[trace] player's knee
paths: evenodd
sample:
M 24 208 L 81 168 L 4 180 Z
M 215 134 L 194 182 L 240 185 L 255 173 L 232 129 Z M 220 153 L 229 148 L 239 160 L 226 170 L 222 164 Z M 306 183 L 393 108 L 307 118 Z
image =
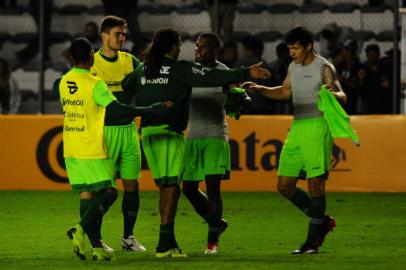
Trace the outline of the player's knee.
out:
M 109 196 L 111 202 L 113 202 L 117 199 L 118 195 L 118 194 L 117 190 L 113 188 L 110 188 L 105 191 L 106 192 L 107 192 Z
M 295 186 L 288 184 L 279 181 L 277 185 L 277 189 L 280 194 L 285 197 L 288 198 L 292 197 L 295 191 Z
M 123 187 L 126 192 L 130 192 L 137 191 L 139 188 L 139 184 L 138 180 L 123 180 L 122 183 L 123 183 Z

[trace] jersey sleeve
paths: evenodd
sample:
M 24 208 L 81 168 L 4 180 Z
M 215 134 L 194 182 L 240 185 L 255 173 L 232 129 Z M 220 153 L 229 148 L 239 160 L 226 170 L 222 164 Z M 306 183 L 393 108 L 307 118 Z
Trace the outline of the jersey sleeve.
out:
M 105 82 L 101 80 L 99 80 L 96 84 L 93 90 L 93 98 L 97 105 L 101 106 L 106 107 L 113 101 L 116 100 L 116 99 L 109 89 Z
M 141 63 L 141 61 L 133 55 L 131 54 L 129 54 L 132 59 L 133 69 L 136 70 L 136 69 Z
M 227 70 L 215 68 L 206 68 L 202 66 L 192 62 L 186 61 L 178 61 L 175 66 L 175 70 L 171 73 L 174 79 L 175 80 L 190 87 L 203 87 L 218 86 L 235 83 L 241 82 L 246 80 L 249 76 L 249 72 L 248 68 L 244 68 L 231 69 Z
M 60 96 L 59 88 L 60 84 L 62 78 L 58 78 L 53 84 L 53 92 L 57 97 L 61 97 Z
M 122 86 L 123 90 L 127 91 L 136 92 L 138 91 L 138 81 L 141 76 L 142 70 L 143 70 L 143 66 L 141 62 L 140 65 L 132 72 L 125 77 L 122 81 Z

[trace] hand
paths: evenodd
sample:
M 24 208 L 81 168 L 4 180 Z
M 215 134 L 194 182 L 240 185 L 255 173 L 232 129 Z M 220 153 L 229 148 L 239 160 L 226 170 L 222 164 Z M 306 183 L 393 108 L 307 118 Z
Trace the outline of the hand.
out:
M 171 101 L 167 101 L 163 102 L 164 107 L 167 108 L 171 108 L 173 104 L 173 102 Z
M 255 64 L 249 67 L 250 75 L 252 78 L 263 79 L 268 79 L 271 75 L 271 73 L 266 69 L 261 67 L 261 66 L 263 63 L 264 62 L 260 62 Z
M 257 84 L 253 82 L 244 82 L 241 87 L 245 89 L 248 93 L 254 93 L 261 90 L 261 86 L 260 86 Z
M 166 101 L 164 102 L 160 102 L 154 103 L 150 106 L 154 114 L 155 113 L 159 113 L 164 112 L 169 108 L 171 107 L 173 103 L 170 101 Z

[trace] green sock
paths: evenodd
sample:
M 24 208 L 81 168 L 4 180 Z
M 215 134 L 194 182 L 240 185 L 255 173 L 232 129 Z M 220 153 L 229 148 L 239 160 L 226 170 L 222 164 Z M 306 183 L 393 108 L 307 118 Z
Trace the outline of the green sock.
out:
M 325 196 L 320 196 L 318 197 L 312 197 L 311 200 L 310 216 L 311 216 L 308 233 L 307 242 L 313 245 L 318 246 L 320 241 L 320 237 L 322 233 L 325 213 L 326 203 Z
M 173 233 L 173 224 L 161 224 L 160 227 L 159 239 L 158 246 L 156 249 L 157 252 L 164 252 L 172 248 L 171 244 L 171 240 Z
M 294 195 L 290 198 L 289 199 L 292 203 L 308 216 L 310 217 L 310 211 L 311 201 L 307 193 L 302 190 L 303 189 L 297 188 L 296 189 Z

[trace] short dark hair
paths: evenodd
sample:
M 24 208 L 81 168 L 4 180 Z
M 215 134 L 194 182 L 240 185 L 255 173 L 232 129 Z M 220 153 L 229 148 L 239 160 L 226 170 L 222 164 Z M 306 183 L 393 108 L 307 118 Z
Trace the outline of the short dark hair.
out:
M 93 50 L 92 45 L 87 38 L 79 37 L 81 38 L 76 38 L 71 44 L 69 50 L 71 56 L 75 64 L 85 63 L 89 60 L 91 51 Z
M 264 49 L 264 45 L 262 41 L 253 36 L 249 35 L 242 40 L 242 46 L 253 52 L 257 57 L 261 57 Z
M 4 75 L 6 78 L 10 78 L 9 77 L 11 73 L 8 62 L 3 58 L 0 58 L 0 65 L 3 66 L 3 70 L 4 74 L 0 74 L 0 76 Z
M 116 27 L 127 26 L 127 21 L 124 19 L 120 17 L 112 15 L 111 15 L 104 17 L 101 23 L 101 33 L 109 33 L 112 28 Z
M 380 49 L 378 45 L 376 44 L 369 44 L 367 47 L 366 45 L 365 52 L 373 51 L 377 53 L 378 54 L 380 54 Z
M 90 21 L 86 23 L 85 26 L 86 27 L 91 27 L 97 30 L 98 30 L 98 26 L 95 22 L 91 21 Z
M 298 43 L 303 46 L 306 47 L 310 44 L 314 44 L 314 37 L 312 33 L 307 29 L 301 26 L 299 26 L 292 29 L 287 33 L 285 37 L 285 41 L 288 45 L 292 45 L 293 44 Z
M 206 32 L 199 35 L 199 38 L 204 38 L 208 39 L 210 48 L 213 49 L 220 49 L 221 47 L 221 40 L 219 36 L 216 33 L 212 32 Z

